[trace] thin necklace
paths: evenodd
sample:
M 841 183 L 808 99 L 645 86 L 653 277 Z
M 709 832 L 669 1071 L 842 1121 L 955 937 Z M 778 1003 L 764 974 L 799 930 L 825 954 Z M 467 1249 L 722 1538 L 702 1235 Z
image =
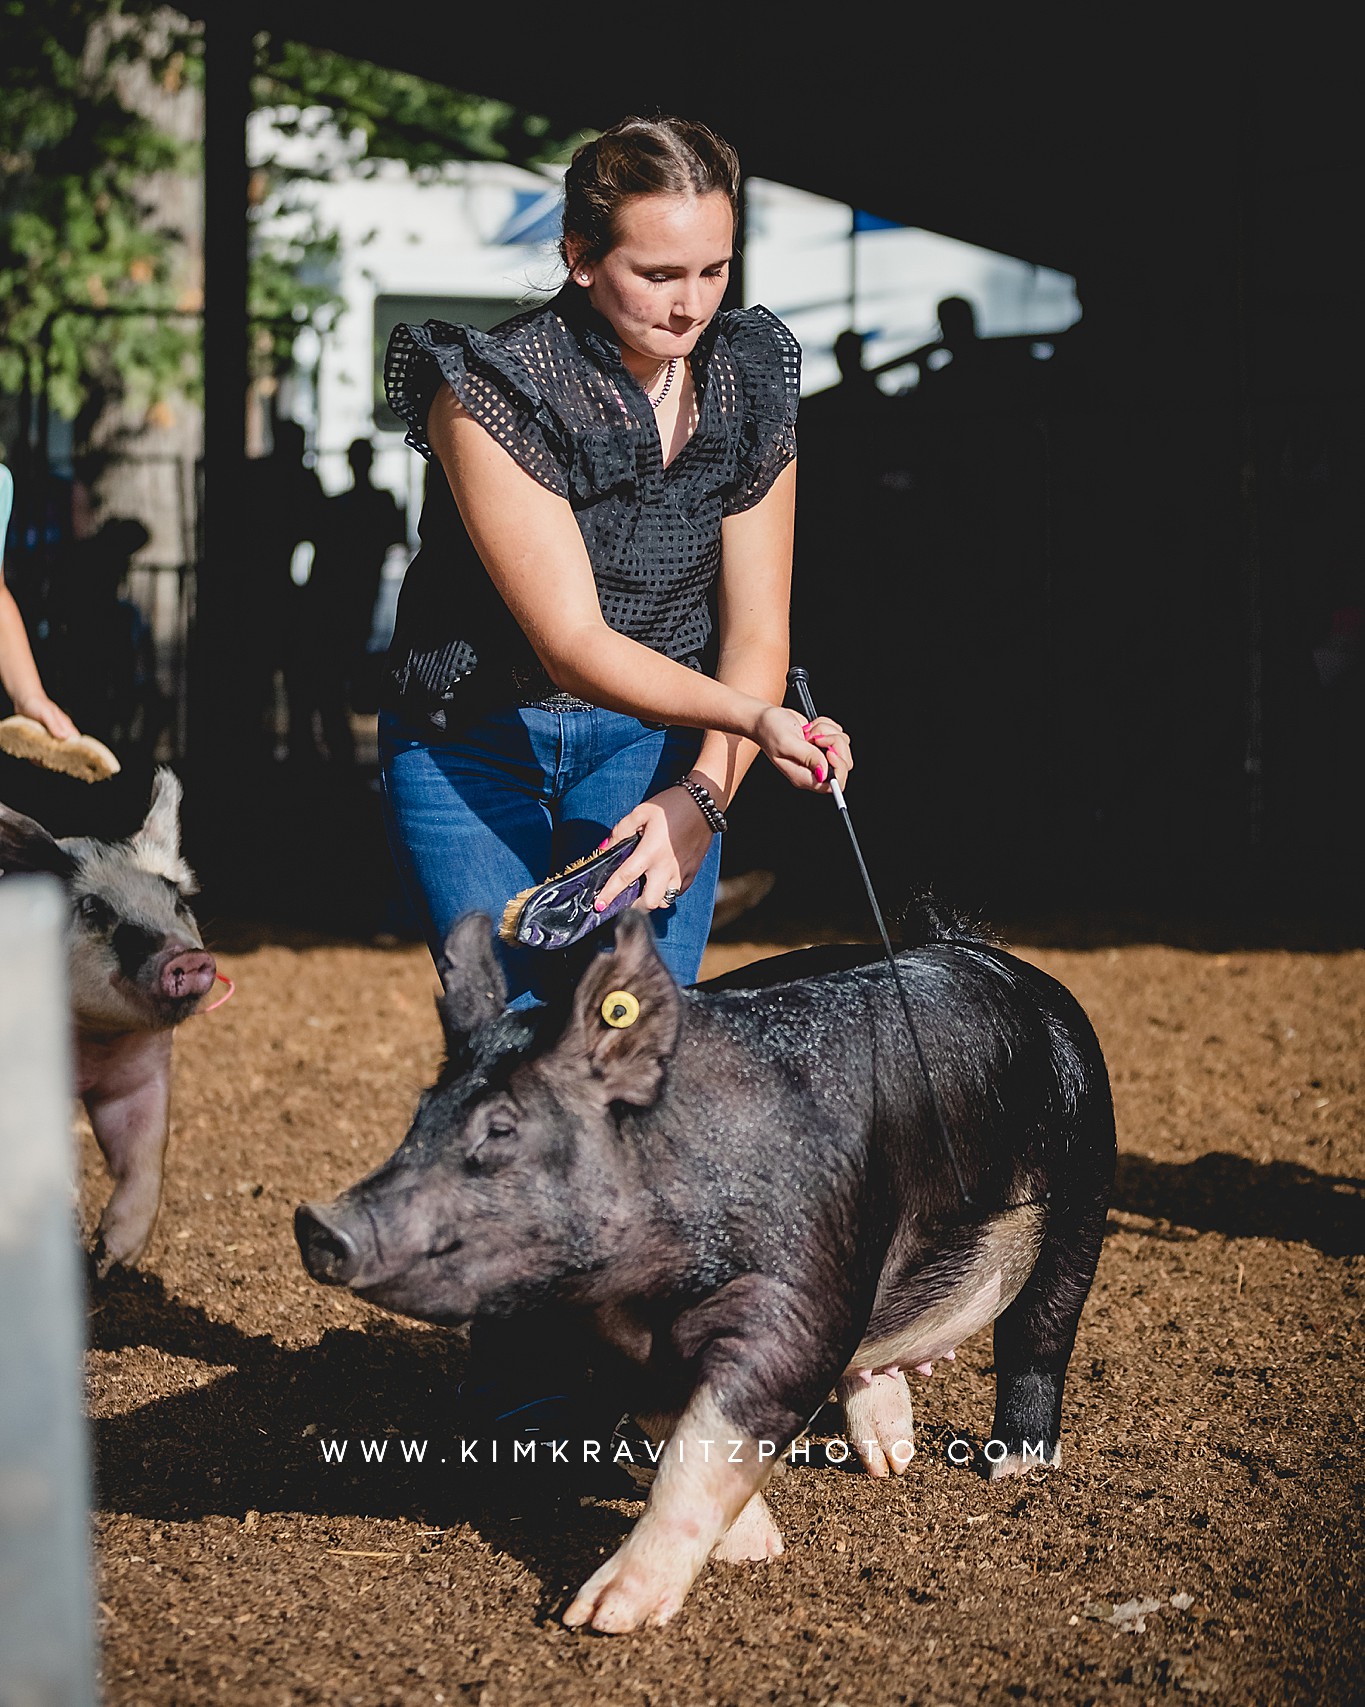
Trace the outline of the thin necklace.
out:
M 667 395 L 673 382 L 679 362 L 679 357 L 674 357 L 668 361 L 666 374 L 662 387 L 657 396 L 650 396 L 646 390 L 646 396 L 653 410 L 657 411 Z

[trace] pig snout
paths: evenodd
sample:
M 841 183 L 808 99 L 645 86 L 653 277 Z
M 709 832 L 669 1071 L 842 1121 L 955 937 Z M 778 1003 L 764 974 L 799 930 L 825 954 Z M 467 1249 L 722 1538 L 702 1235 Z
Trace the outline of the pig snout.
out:
M 295 1236 L 304 1266 L 313 1279 L 324 1285 L 347 1285 L 361 1268 L 362 1252 L 356 1227 L 332 1205 L 303 1204 L 296 1209 L 294 1219 Z
M 173 1001 L 205 995 L 212 987 L 216 976 L 216 962 L 213 955 L 202 949 L 178 952 L 163 963 L 158 974 L 157 988 L 160 995 Z

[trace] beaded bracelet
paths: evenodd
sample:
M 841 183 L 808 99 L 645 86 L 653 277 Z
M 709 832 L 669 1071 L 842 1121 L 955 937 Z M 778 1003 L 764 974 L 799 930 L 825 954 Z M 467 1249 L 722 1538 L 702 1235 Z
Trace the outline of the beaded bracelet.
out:
M 693 799 L 713 832 L 718 833 L 726 831 L 728 827 L 727 819 L 706 787 L 692 778 L 690 774 L 686 774 L 677 779 L 676 785 L 686 790 Z

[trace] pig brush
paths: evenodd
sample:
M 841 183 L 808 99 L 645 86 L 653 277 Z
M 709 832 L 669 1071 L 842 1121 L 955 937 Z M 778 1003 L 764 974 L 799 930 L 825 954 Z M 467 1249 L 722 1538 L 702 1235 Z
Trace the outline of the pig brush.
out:
M 506 904 L 497 934 L 508 944 L 558 950 L 572 945 L 634 902 L 642 891 L 643 877 L 628 884 L 602 912 L 596 911 L 594 904 L 607 880 L 639 844 L 639 831 L 620 842 L 579 859 L 554 876 L 513 896 Z
M 912 1017 L 910 1002 L 841 788 L 830 767 L 830 789 L 846 829 L 898 994 L 914 1052 L 929 1095 L 940 1141 L 955 1178 L 964 1206 L 970 1209 L 976 1207 L 967 1187 L 957 1152 L 949 1133 Z M 808 673 L 801 666 L 792 666 L 788 673 L 788 684 L 796 694 L 808 721 L 814 721 L 817 715 L 810 689 Z
M 79 733 L 64 739 L 54 736 L 37 720 L 18 714 L 0 719 L 0 750 L 52 770 L 70 775 L 87 782 L 105 780 L 121 771 L 120 762 L 109 748 L 92 736 Z

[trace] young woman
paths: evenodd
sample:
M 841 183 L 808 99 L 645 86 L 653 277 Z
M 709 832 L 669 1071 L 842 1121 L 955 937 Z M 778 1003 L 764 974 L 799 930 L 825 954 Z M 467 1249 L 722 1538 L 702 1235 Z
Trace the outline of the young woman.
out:
M 761 750 L 796 787 L 824 791 L 851 768 L 850 743 L 838 723 L 785 709 L 800 348 L 765 308 L 721 311 L 736 232 L 740 169 L 733 149 L 698 122 L 630 117 L 576 151 L 566 177 L 562 255 L 569 277 L 555 298 L 489 332 L 437 322 L 396 328 L 386 360 L 386 391 L 416 450 L 435 459 L 421 521 L 422 549 L 404 577 L 379 729 L 387 822 L 397 865 L 425 917 L 434 954 L 457 916 L 477 908 L 497 922 L 508 899 L 604 844 L 641 832 L 639 845 L 603 888 L 599 907 L 640 876 L 663 956 L 680 984 L 695 982 L 711 920 L 722 832 L 741 780 Z M 516 1003 L 537 1000 L 537 950 L 502 950 Z

